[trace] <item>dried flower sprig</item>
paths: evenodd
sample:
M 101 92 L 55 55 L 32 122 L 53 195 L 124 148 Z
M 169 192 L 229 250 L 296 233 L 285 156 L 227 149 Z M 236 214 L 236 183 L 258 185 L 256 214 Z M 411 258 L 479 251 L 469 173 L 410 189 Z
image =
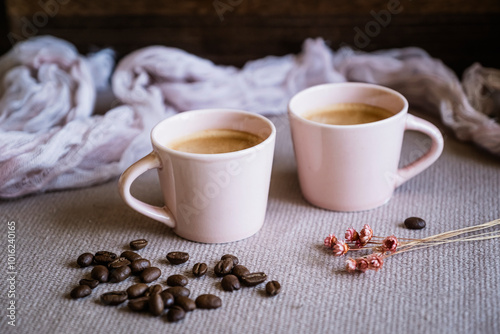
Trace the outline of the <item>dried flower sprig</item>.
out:
M 373 253 L 357 258 L 349 258 L 346 262 L 346 269 L 348 272 L 373 270 L 377 271 L 382 268 L 385 259 L 390 256 L 412 250 L 416 250 L 452 242 L 461 242 L 485 240 L 497 238 L 500 238 L 500 231 L 485 232 L 477 234 L 456 238 L 465 234 L 477 232 L 489 228 L 500 225 L 500 218 L 487 223 L 446 232 L 420 239 L 397 238 L 393 235 L 384 238 L 373 235 L 373 231 L 367 223 L 358 233 L 353 227 L 348 228 L 345 233 L 345 241 L 339 239 L 333 234 L 328 235 L 324 241 L 324 245 L 328 248 L 330 248 L 335 256 L 342 256 L 346 254 L 350 251 L 356 251 L 364 249 L 371 249 Z M 372 247 L 366 247 L 369 243 Z
M 357 241 L 356 239 L 356 244 L 358 247 L 362 247 L 364 246 L 372 239 L 373 235 L 373 231 L 369 225 L 367 224 L 365 224 L 361 230 L 359 234 L 359 237 Z
M 349 247 L 345 242 L 341 240 L 337 240 L 333 246 L 332 248 L 333 250 L 333 254 L 336 256 L 341 256 L 345 254 L 349 251 Z
M 324 240 L 324 245 L 328 248 L 332 249 L 335 256 L 341 256 L 345 254 L 350 250 L 358 250 L 364 247 L 368 244 L 382 244 L 378 247 L 388 247 L 388 249 L 395 249 L 398 243 L 394 236 L 390 237 L 395 239 L 395 245 L 393 239 L 385 241 L 389 238 L 382 239 L 382 237 L 374 236 L 373 231 L 369 225 L 365 224 L 359 233 L 351 227 L 345 231 L 345 241 L 340 240 L 333 234 L 329 234 Z M 380 248 L 382 252 L 384 248 Z
M 327 236 L 324 241 L 324 245 L 328 248 L 332 248 L 335 243 L 337 240 L 337 238 L 332 234 L 331 234 Z

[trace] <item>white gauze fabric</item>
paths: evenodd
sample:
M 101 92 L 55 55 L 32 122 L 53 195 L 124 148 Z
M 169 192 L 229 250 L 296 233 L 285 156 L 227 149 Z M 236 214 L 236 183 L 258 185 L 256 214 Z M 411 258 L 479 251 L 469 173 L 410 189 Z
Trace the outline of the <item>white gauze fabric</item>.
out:
M 249 62 L 241 69 L 229 66 L 220 66 L 175 48 L 152 46 L 135 51 L 123 59 L 118 65 L 112 77 L 112 90 L 121 104 L 102 115 L 92 114 L 97 90 L 106 88 L 114 64 L 111 50 L 103 50 L 87 57 L 80 55 L 70 43 L 51 37 L 38 37 L 17 44 L 11 51 L 0 59 L 0 198 L 11 198 L 41 191 L 86 186 L 102 182 L 118 175 L 129 165 L 150 151 L 149 132 L 158 121 L 176 112 L 194 109 L 219 107 L 243 109 L 267 115 L 285 113 L 288 101 L 292 95 L 309 86 L 330 82 L 358 81 L 376 83 L 396 89 L 405 95 L 413 106 L 441 116 L 442 121 L 454 131 L 459 139 L 472 141 L 495 154 L 500 155 L 500 125 L 493 120 L 499 109 L 500 75 L 498 70 L 482 68 L 479 64 L 475 64 L 465 72 L 463 85 L 451 70 L 419 48 L 406 48 L 369 53 L 355 52 L 347 47 L 334 52 L 320 39 L 306 39 L 301 54 L 276 57 L 272 56 Z

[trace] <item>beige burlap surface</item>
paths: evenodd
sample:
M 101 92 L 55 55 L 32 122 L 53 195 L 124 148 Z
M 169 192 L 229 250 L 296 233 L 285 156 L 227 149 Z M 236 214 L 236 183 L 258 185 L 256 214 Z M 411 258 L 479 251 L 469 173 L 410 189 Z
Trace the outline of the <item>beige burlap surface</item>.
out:
M 368 222 L 376 235 L 417 238 L 490 221 L 500 217 L 500 161 L 471 145 L 458 142 L 445 134 L 445 149 L 442 156 L 433 166 L 398 189 L 389 203 L 375 210 L 353 213 L 333 212 L 313 207 L 301 196 L 287 120 L 284 115 L 273 119 L 277 127 L 278 135 L 266 221 L 261 231 L 253 237 L 235 243 L 211 245 L 191 242 L 178 237 L 167 227 L 135 212 L 124 204 L 117 192 L 117 180 L 91 188 L 48 193 L 0 203 L 1 248 L 0 257 L 0 333 L 355 333 L 500 333 L 500 240 L 445 245 L 397 255 L 387 259 L 381 271 L 350 275 L 344 269 L 344 259 L 334 257 L 323 246 L 323 238 L 330 232 L 342 236 L 347 227 L 360 228 Z M 101 305 L 98 298 L 103 292 L 125 289 L 137 280 L 132 278 L 117 284 L 107 284 L 97 287 L 89 297 L 76 301 L 69 298 L 69 293 L 82 277 L 89 275 L 90 268 L 79 269 L 74 262 L 80 253 L 107 250 L 119 253 L 128 248 L 128 242 L 138 238 L 147 238 L 149 245 L 139 252 L 162 270 L 162 275 L 157 282 L 165 286 L 166 277 L 175 273 L 185 273 L 190 279 L 188 286 L 194 297 L 203 293 L 212 293 L 222 298 L 223 306 L 217 310 L 195 310 L 179 323 L 168 323 L 165 316 L 156 317 L 130 312 L 126 306 L 114 307 Z M 251 271 L 265 271 L 269 278 L 282 283 L 282 294 L 272 298 L 265 296 L 263 285 L 232 292 L 224 292 L 212 271 L 216 261 L 225 253 L 235 254 Z M 152 172 L 140 178 L 133 186 L 134 193 L 147 202 L 161 204 L 156 174 Z M 8 223 L 15 221 L 15 298 L 8 297 Z M 424 136 L 407 132 L 402 155 L 403 164 L 421 154 L 430 143 Z M 187 251 L 192 258 L 184 265 L 174 266 L 167 263 L 164 255 L 173 250 Z M 405 229 L 402 223 L 408 216 L 419 216 L 427 220 L 427 228 L 418 231 Z M 195 279 L 190 273 L 195 262 L 206 262 L 211 269 L 205 277 Z M 8 325 L 8 305 L 15 300 L 15 327 Z

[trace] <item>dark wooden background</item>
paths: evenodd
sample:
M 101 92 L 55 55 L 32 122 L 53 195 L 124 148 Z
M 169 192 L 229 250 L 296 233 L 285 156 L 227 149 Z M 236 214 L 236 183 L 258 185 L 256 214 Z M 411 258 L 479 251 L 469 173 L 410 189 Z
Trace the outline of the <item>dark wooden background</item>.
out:
M 0 0 L 1 26 L 0 54 L 9 49 L 12 43 L 34 35 L 51 34 L 71 41 L 84 53 L 99 47 L 112 46 L 120 57 L 133 50 L 146 46 L 156 44 L 178 47 L 200 56 L 208 58 L 219 64 L 243 65 L 245 61 L 269 55 L 281 55 L 298 52 L 304 39 L 311 37 L 323 37 L 334 50 L 343 45 L 349 45 L 365 51 L 410 46 L 422 47 L 433 56 L 441 59 L 459 74 L 474 62 L 479 62 L 485 66 L 500 68 L 500 0 L 353 0 L 347 1 L 331 0 L 153 0 Z M 397 8 L 399 12 L 383 17 L 382 24 L 377 22 L 373 13 L 388 12 L 388 5 Z M 359 31 L 366 34 L 362 41 Z

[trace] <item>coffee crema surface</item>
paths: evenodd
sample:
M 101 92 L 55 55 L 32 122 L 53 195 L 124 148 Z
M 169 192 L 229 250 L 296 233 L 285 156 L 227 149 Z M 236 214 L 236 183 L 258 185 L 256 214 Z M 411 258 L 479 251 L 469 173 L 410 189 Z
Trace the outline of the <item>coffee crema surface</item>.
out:
M 227 129 L 210 129 L 196 132 L 173 141 L 167 146 L 174 150 L 190 153 L 207 154 L 214 154 L 234 152 L 252 147 L 264 141 L 264 139 L 251 133 L 237 130 Z
M 393 116 L 393 113 L 386 109 L 362 103 L 338 103 L 309 111 L 303 114 L 304 118 L 315 122 L 332 125 L 355 125 L 376 122 Z

